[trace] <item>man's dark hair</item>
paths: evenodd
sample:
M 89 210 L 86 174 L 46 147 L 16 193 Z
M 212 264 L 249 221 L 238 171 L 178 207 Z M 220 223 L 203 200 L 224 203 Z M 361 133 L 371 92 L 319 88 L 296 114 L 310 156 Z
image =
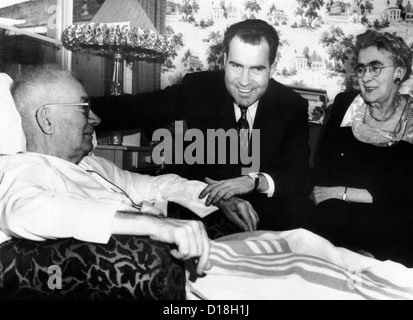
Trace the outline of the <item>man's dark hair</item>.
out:
M 269 61 L 271 65 L 274 63 L 276 57 L 277 51 L 279 44 L 279 38 L 277 33 L 275 29 L 270 25 L 263 20 L 255 19 L 248 19 L 232 25 L 226 30 L 224 37 L 224 46 L 225 52 L 228 56 L 229 50 L 229 45 L 232 39 L 237 36 L 244 42 L 248 44 L 255 45 L 259 45 L 263 39 L 268 43 L 270 50 L 269 57 Z

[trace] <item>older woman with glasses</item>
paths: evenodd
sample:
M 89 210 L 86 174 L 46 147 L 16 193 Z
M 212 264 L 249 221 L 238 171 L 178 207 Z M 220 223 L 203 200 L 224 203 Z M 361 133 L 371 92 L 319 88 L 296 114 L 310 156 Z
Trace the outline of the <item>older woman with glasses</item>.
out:
M 401 85 L 412 75 L 412 52 L 403 39 L 392 34 L 368 30 L 357 37 L 355 55 L 357 59 L 355 70 L 361 92 L 341 93 L 335 99 L 330 118 L 323 139 L 319 163 L 314 172 L 314 188 L 310 197 L 317 207 L 315 218 L 317 225 L 317 232 L 339 246 L 343 246 L 353 250 L 368 252 L 380 260 L 390 259 L 413 267 L 413 194 L 411 188 L 413 181 L 413 98 L 400 93 Z

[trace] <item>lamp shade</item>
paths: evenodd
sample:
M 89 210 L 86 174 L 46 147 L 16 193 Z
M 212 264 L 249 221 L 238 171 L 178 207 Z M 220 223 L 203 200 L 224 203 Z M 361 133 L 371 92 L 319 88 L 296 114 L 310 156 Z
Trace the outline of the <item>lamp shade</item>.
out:
M 82 52 L 107 57 L 112 57 L 116 54 L 121 53 L 124 59 L 128 61 L 139 59 L 149 59 L 164 58 L 170 55 L 173 48 L 173 42 L 169 37 L 159 34 L 139 2 L 135 0 L 107 0 L 102 5 L 90 23 L 78 24 L 74 24 L 65 29 L 62 36 L 62 42 L 65 47 L 72 51 Z
M 155 31 L 138 28 L 132 28 L 127 25 L 113 24 L 99 24 L 89 23 L 87 24 L 74 24 L 65 29 L 62 36 L 62 43 L 68 50 L 87 53 L 107 57 L 112 57 L 116 54 L 121 53 L 126 60 L 164 58 L 168 56 L 173 49 L 173 43 L 169 37 L 162 35 L 158 35 Z
M 94 16 L 90 22 L 97 24 L 121 24 L 128 21 L 130 28 L 140 28 L 146 30 L 151 30 L 157 32 L 155 27 L 143 8 L 137 0 L 106 0 L 99 9 Z

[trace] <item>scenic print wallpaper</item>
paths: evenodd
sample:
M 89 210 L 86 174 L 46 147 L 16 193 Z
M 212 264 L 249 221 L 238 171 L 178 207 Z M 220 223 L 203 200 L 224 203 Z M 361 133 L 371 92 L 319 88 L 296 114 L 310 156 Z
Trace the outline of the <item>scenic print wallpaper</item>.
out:
M 223 67 L 223 34 L 229 25 L 248 18 L 262 19 L 270 23 L 278 32 L 281 42 L 278 52 L 276 72 L 274 76 L 279 82 L 292 86 L 326 90 L 330 103 L 338 92 L 355 89 L 357 85 L 351 74 L 352 48 L 356 36 L 369 28 L 398 34 L 406 40 L 408 44 L 413 44 L 413 12 L 411 0 L 222 0 L 112 0 L 104 14 L 101 9 L 105 0 L 73 0 L 73 23 L 78 24 L 115 22 L 119 24 L 127 23 L 132 27 L 138 26 L 148 30 L 155 30 L 172 38 L 174 43 L 173 54 L 162 65 L 160 70 L 156 68 L 154 79 L 147 78 L 155 71 L 146 69 L 141 72 L 133 90 L 129 81 L 125 81 L 125 90 L 136 92 L 149 91 L 179 82 L 186 73 L 207 70 L 219 69 Z M 24 31 L 53 38 L 55 34 L 57 0 L 0 0 L 0 25 L 8 25 Z M 44 41 L 19 37 L 11 31 L 0 28 L 0 35 L 2 43 L 0 50 L 0 69 L 13 75 L 19 72 L 11 67 L 16 61 L 21 65 L 48 62 L 43 53 L 48 47 Z M 73 52 L 73 70 L 83 82 L 91 95 L 107 94 L 107 86 L 111 79 L 111 65 L 102 66 L 102 61 L 91 54 Z M 412 81 L 407 81 L 402 91 L 412 93 L 413 89 Z M 126 77 L 132 77 L 129 69 L 125 67 Z M 141 5 L 141 10 L 136 10 L 135 1 Z M 93 72 L 85 72 L 85 65 Z M 98 83 L 95 79 L 103 79 L 102 83 Z
M 353 51 L 356 36 L 370 29 L 394 33 L 404 38 L 409 45 L 413 45 L 413 13 L 411 0 L 180 0 L 73 0 L 73 23 L 78 26 L 107 24 L 142 28 L 148 32 L 156 32 L 172 40 L 172 54 L 165 60 L 155 64 L 138 61 L 126 63 L 124 68 L 123 89 L 125 93 L 147 92 L 179 83 L 187 73 L 222 69 L 224 65 L 223 35 L 229 25 L 250 18 L 262 19 L 274 26 L 280 38 L 274 78 L 281 83 L 312 94 L 310 98 L 309 120 L 320 123 L 326 110 L 339 92 L 357 90 L 357 82 L 352 73 Z M 0 71 L 15 77 L 28 65 L 43 63 L 59 63 L 59 50 L 46 41 L 18 35 L 22 31 L 49 39 L 51 43 L 60 31 L 56 26 L 57 0 L 1 0 L 0 6 Z M 97 55 L 93 52 L 85 50 L 73 50 L 71 61 L 72 71 L 83 83 L 89 95 L 94 96 L 110 94 L 114 67 L 110 58 Z M 403 84 L 402 93 L 413 93 L 413 79 Z M 18 28 L 18 32 L 7 30 L 2 25 Z M 80 38 L 87 37 L 84 33 Z M 75 36 L 78 30 L 73 30 Z
M 247 18 L 263 19 L 273 25 L 278 32 L 281 42 L 277 59 L 277 70 L 273 77 L 281 83 L 294 86 L 326 90 L 330 101 L 341 91 L 352 90 L 357 85 L 351 74 L 352 47 L 356 35 L 362 33 L 369 28 L 398 34 L 413 45 L 413 15 L 411 2 L 407 0 L 345 0 L 341 1 L 319 0 L 311 1 L 303 0 L 168 0 L 166 20 L 167 32 L 174 34 L 178 44 L 175 57 L 164 64 L 162 71 L 162 86 L 164 87 L 180 81 L 185 73 L 221 68 L 223 63 L 222 48 L 223 34 L 228 25 Z M 413 82 L 406 82 L 403 91 L 413 93 Z M 399 9 L 400 4 L 405 11 Z

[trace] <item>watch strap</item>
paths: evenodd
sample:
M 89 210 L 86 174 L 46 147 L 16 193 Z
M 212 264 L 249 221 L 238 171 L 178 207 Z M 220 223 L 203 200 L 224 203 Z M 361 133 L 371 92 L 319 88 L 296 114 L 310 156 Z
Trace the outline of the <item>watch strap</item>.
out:
M 256 191 L 259 185 L 259 175 L 256 173 L 249 173 L 248 176 L 252 179 L 253 179 L 255 184 L 254 187 L 253 191 Z
M 345 190 L 343 195 L 342 198 L 343 201 L 348 201 L 347 189 L 349 188 L 345 187 Z

